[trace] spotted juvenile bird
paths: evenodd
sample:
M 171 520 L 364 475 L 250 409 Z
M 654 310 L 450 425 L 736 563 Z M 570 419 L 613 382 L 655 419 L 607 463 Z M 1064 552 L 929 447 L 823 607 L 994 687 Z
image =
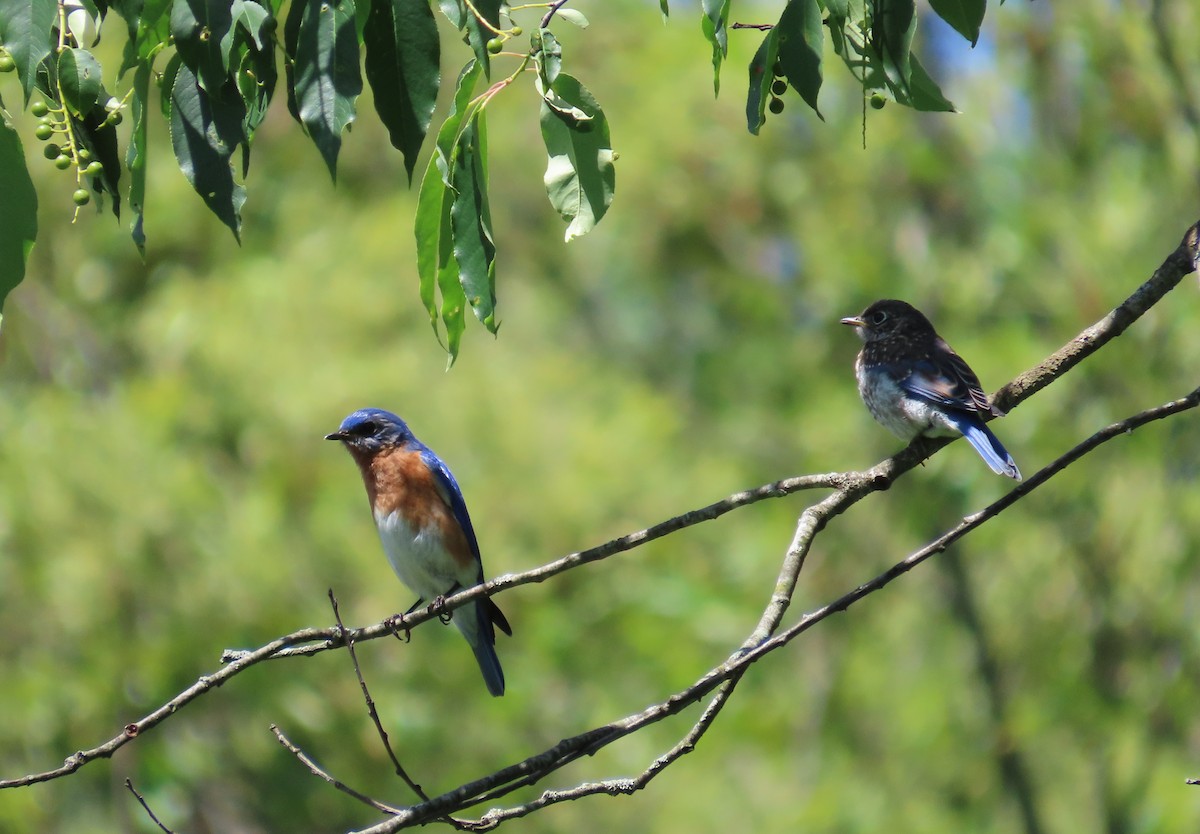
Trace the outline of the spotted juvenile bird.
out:
M 462 492 L 448 467 L 433 451 L 417 440 L 401 417 L 384 410 L 371 408 L 352 412 L 327 439 L 342 442 L 361 471 L 371 509 L 386 556 L 399 579 L 420 596 L 410 612 L 426 601 L 436 605 L 445 595 L 484 582 L 480 551 Z M 511 636 L 511 627 L 492 599 L 484 597 L 455 611 L 452 620 L 472 648 L 490 693 L 498 697 L 505 692 L 504 675 L 494 648 L 496 627 Z
M 1021 475 L 1012 457 L 980 418 L 984 413 L 1000 417 L 1005 414 L 988 400 L 975 373 L 936 332 L 926 316 L 904 301 L 885 299 L 873 303 L 860 315 L 841 319 L 842 323 L 854 327 L 864 344 L 856 359 L 855 368 L 860 395 L 876 421 L 907 442 L 918 436 L 939 437 L 963 435 L 994 472 L 1019 480 Z

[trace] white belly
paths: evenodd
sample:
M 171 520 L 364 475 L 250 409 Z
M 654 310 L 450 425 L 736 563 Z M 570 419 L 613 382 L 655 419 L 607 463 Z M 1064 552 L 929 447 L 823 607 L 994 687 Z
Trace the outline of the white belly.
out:
M 931 437 L 958 436 L 958 432 L 934 406 L 908 395 L 889 377 L 883 373 L 863 374 L 859 373 L 859 392 L 873 417 L 882 425 L 902 440 L 909 441 L 919 435 Z
M 443 546 L 440 530 L 433 526 L 417 529 L 410 526 L 399 512 L 394 512 L 386 515 L 376 514 L 376 520 L 382 545 L 389 562 L 400 580 L 421 598 L 429 602 L 440 595 L 448 594 L 457 583 L 467 588 L 475 582 L 472 576 L 464 583 L 458 575 L 454 561 Z

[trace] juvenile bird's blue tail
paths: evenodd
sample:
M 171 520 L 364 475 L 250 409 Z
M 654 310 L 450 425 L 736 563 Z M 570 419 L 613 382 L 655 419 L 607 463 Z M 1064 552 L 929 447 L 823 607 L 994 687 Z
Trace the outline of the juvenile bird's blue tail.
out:
M 1021 474 L 1014 460 L 996 436 L 987 427 L 972 416 L 955 414 L 949 415 L 959 430 L 994 472 L 1021 481 Z
M 512 633 L 499 610 L 490 600 L 486 599 L 459 610 L 452 620 L 466 639 L 475 656 L 490 694 L 497 697 L 505 693 L 505 678 L 494 645 L 495 640 L 493 619 L 489 614 L 489 607 L 499 615 L 498 624 L 502 623 L 503 630 L 507 633 Z

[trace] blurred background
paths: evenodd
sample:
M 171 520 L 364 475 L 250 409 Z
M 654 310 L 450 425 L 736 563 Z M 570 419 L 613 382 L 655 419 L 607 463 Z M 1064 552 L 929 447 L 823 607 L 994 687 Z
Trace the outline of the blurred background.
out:
M 372 624 L 413 602 L 386 566 L 351 459 L 323 437 L 353 408 L 394 409 L 452 466 L 467 496 L 490 576 L 529 568 L 739 491 L 794 474 L 868 467 L 901 447 L 858 402 L 851 367 L 859 342 L 837 321 L 884 295 L 919 305 L 994 391 L 1125 299 L 1161 262 L 1200 214 L 1200 58 L 1193 47 L 1200 7 L 1168 2 L 1011 3 L 991 8 L 977 49 L 924 13 L 916 51 L 961 114 L 923 116 L 890 104 L 862 125 L 861 91 L 828 53 L 820 123 L 793 93 L 756 139 L 744 129 L 745 68 L 762 35 L 735 31 L 717 100 L 697 3 L 677 0 L 664 24 L 654 2 L 578 0 L 592 28 L 557 25 L 565 62 L 605 107 L 619 154 L 616 202 L 596 231 L 568 246 L 540 183 L 544 165 L 532 82 L 513 85 L 488 108 L 501 334 L 469 324 L 459 362 L 449 373 L 417 296 L 412 230 L 415 196 L 364 95 L 333 188 L 318 154 L 277 101 L 254 146 L 242 246 L 206 210 L 174 165 L 164 125 L 153 123 L 144 263 L 122 223 L 88 210 L 72 225 L 71 182 L 42 158 L 29 113 L 16 115 L 39 189 L 41 230 L 25 283 L 9 298 L 0 335 L 0 778 L 40 771 L 106 739 L 218 666 L 219 653 L 332 621 L 325 590 L 335 589 L 348 625 Z M 1198 416 L 1193 411 L 1108 444 L 945 554 L 760 663 L 698 747 L 635 797 L 566 803 L 510 825 L 524 831 L 1196 832 L 1200 813 L 1200 725 Z M 404 766 L 436 794 L 670 695 L 725 658 L 756 623 L 801 510 L 819 495 L 797 493 L 498 598 L 516 633 L 499 641 L 509 694 L 490 699 L 461 636 L 436 624 L 359 648 L 363 669 Z M 50 784 L 0 792 L 0 831 L 155 831 L 122 784 L 131 777 L 165 823 L 178 832 L 334 832 L 375 822 L 377 814 L 312 778 L 267 731 L 274 722 L 336 776 L 387 803 L 409 803 L 369 724 L 346 654 L 260 664 L 105 760 Z M 1200 299 L 1191 278 L 1123 336 L 995 427 L 1027 476 L 1105 424 L 1193 390 L 1200 347 Z M 1011 488 L 957 443 L 832 524 L 813 548 L 787 622 L 866 580 Z M 694 710 L 631 737 L 522 794 L 641 771 L 697 717 Z M 738 4 L 743 23 L 775 20 L 779 4 Z M 454 75 L 469 53 L 456 43 L 444 47 L 444 74 Z M 2 77 L 0 95 L 19 103 L 15 76 Z M 514 15 L 530 31 L 537 9 Z

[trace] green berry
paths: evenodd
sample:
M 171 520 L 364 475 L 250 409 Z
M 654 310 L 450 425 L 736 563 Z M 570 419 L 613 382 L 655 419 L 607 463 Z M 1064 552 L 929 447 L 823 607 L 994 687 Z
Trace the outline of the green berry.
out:
M 499 38 L 492 38 L 486 43 L 486 48 L 489 53 L 495 55 L 502 51 L 505 42 Z
M 779 114 L 784 110 L 785 104 L 782 99 L 776 97 L 772 97 L 769 103 L 769 110 L 774 114 Z
M 73 159 L 68 154 L 61 154 L 54 159 L 54 167 L 60 170 L 65 170 L 73 165 Z
M 511 35 L 515 37 L 522 35 L 523 31 L 522 27 L 518 26 L 513 26 L 510 31 Z
M 84 171 L 87 175 L 95 177 L 101 174 L 104 169 L 102 163 L 94 160 L 87 165 Z
M 73 193 L 72 198 L 75 204 L 79 206 L 86 206 L 91 200 L 90 194 L 86 189 L 80 188 Z
M 788 87 L 787 82 L 782 79 L 776 79 L 772 84 L 771 91 L 774 95 L 779 96 L 783 95 L 787 91 Z
M 879 93 L 873 93 L 870 97 L 870 106 L 874 109 L 879 110 L 883 109 L 886 103 L 886 98 Z
M 49 139 L 53 135 L 54 131 L 51 125 L 42 123 L 38 125 L 35 129 L 34 133 L 37 138 L 44 141 Z
M 112 125 L 119 125 L 124 120 L 120 110 L 115 110 L 108 115 L 106 119 L 107 122 Z
M 50 143 L 44 147 L 43 152 L 46 159 L 53 160 L 61 155 L 61 148 L 58 144 Z
M 45 117 L 49 112 L 49 107 L 45 101 L 39 100 L 32 103 L 30 107 L 30 112 L 36 117 Z
M 776 60 L 772 68 L 772 72 L 775 77 L 779 77 L 783 75 L 782 63 L 778 60 Z
M 91 160 L 91 154 L 87 148 L 83 148 L 81 147 L 78 151 L 78 157 L 81 163 L 85 163 Z
M 0 56 L 0 72 L 8 73 L 14 71 L 16 68 L 16 64 L 11 55 L 5 54 Z

